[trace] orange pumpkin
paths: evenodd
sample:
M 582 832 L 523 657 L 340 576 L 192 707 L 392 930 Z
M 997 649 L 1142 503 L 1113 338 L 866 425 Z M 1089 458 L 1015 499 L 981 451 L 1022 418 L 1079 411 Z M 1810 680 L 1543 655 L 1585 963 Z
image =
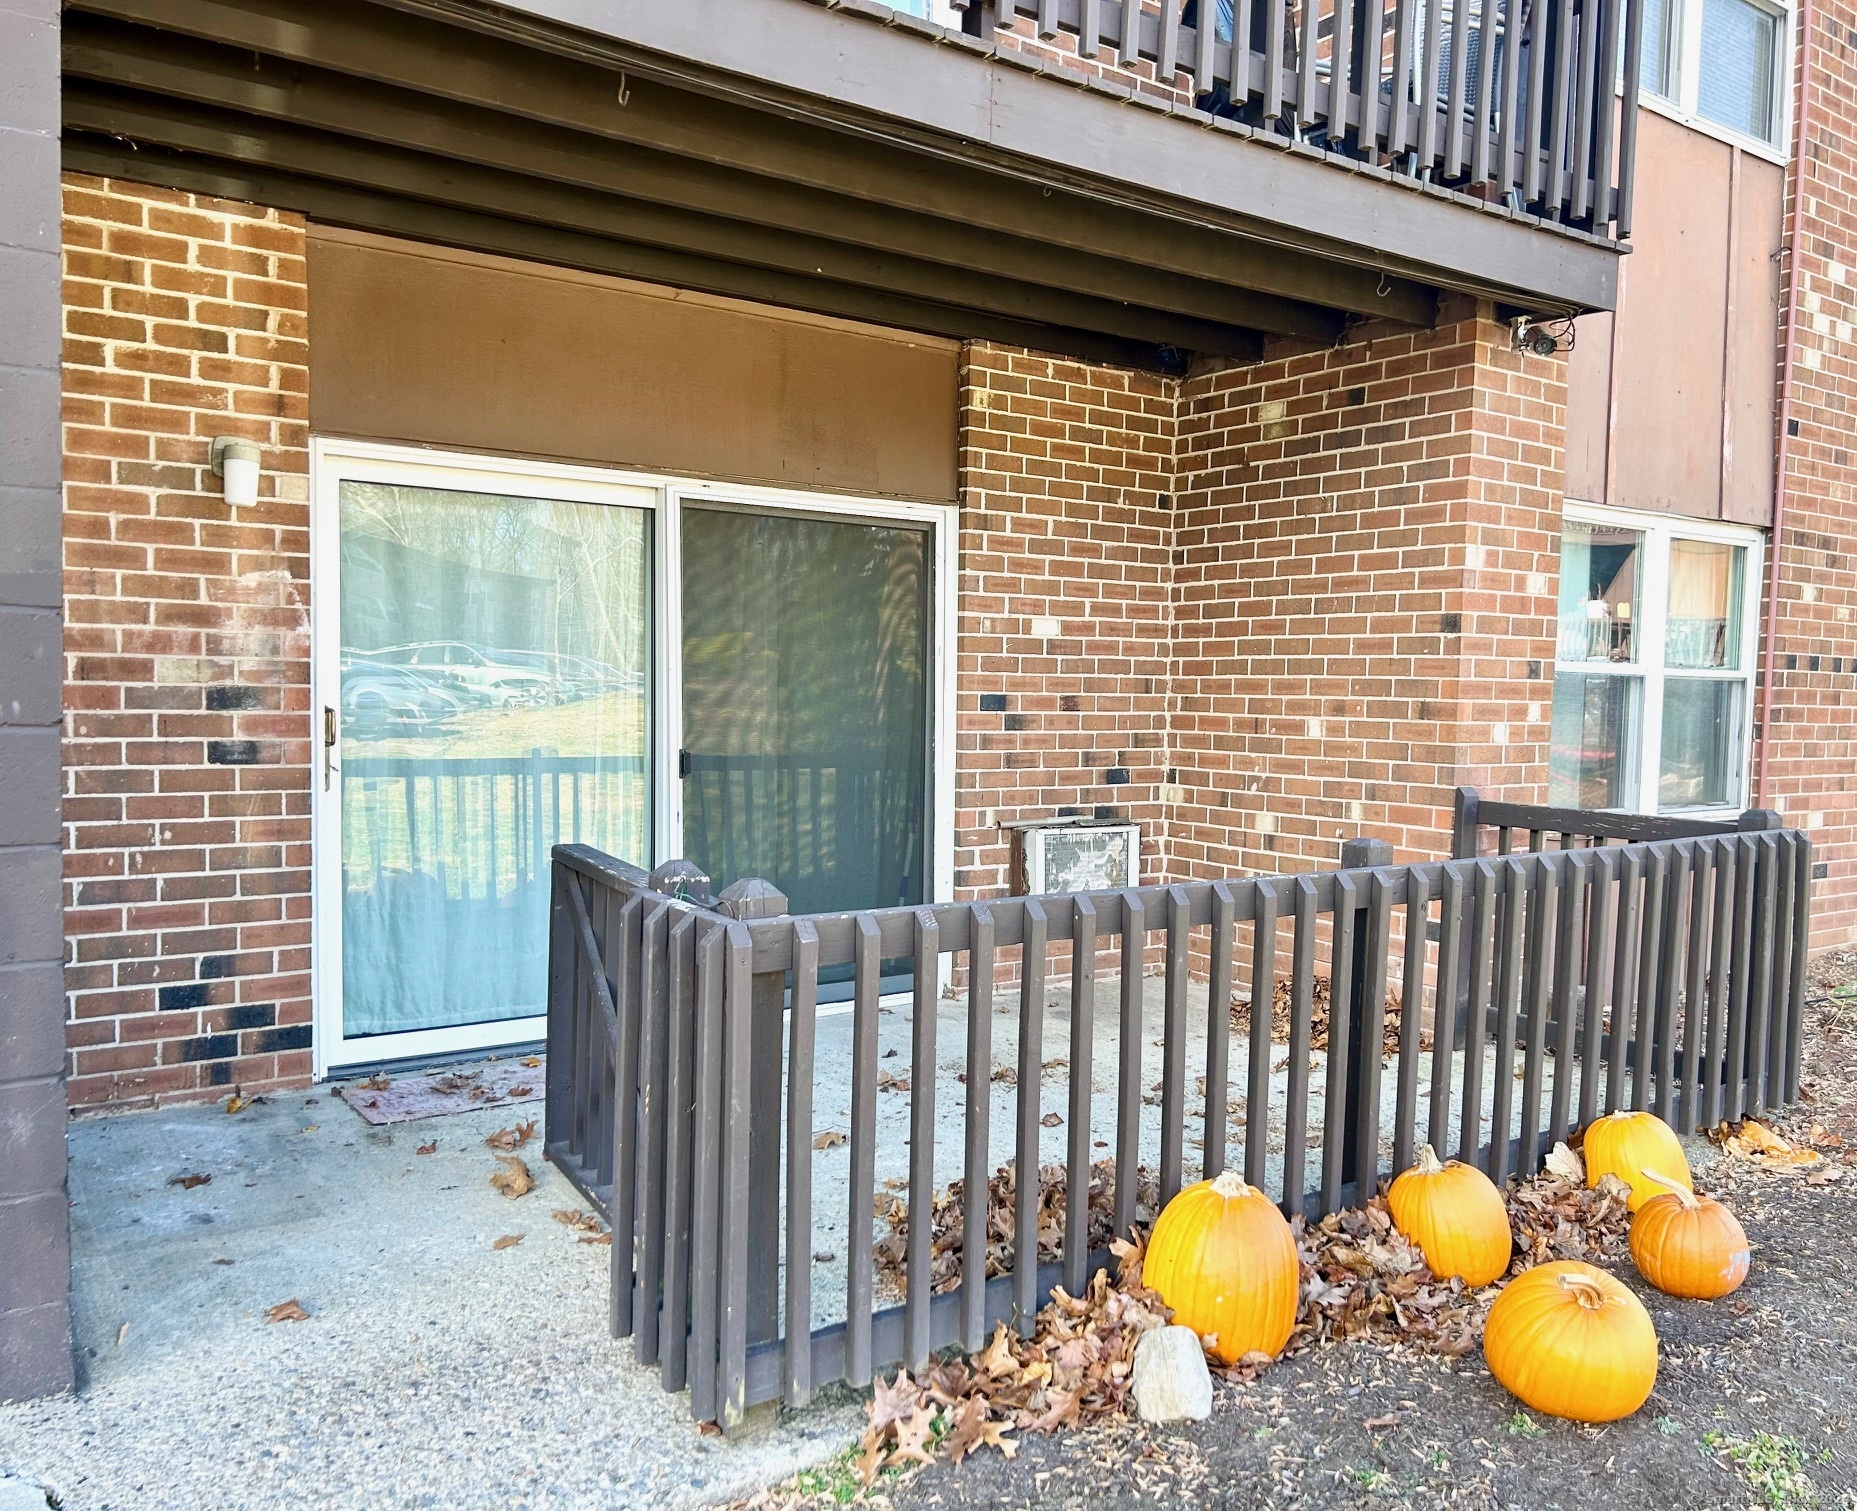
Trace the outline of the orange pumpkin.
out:
M 1600 1117 L 1588 1126 L 1583 1144 L 1588 1186 L 1597 1186 L 1602 1176 L 1610 1172 L 1630 1186 L 1629 1209 L 1634 1215 L 1645 1203 L 1663 1192 L 1664 1186 L 1646 1177 L 1646 1169 L 1662 1170 L 1685 1189 L 1693 1185 L 1686 1158 L 1675 1132 L 1665 1123 L 1650 1112 L 1626 1110 Z
M 1287 1342 L 1298 1312 L 1300 1267 L 1292 1230 L 1274 1203 L 1228 1171 L 1182 1190 L 1169 1202 L 1154 1225 L 1143 1263 L 1143 1279 L 1173 1310 L 1175 1323 L 1194 1329 L 1222 1361 L 1232 1364 L 1251 1351 L 1276 1356 Z
M 1509 1265 L 1513 1244 L 1506 1203 L 1483 1171 L 1457 1161 L 1441 1163 L 1428 1143 L 1413 1166 L 1400 1174 L 1388 1192 L 1388 1206 L 1397 1229 L 1420 1248 L 1432 1273 L 1440 1278 L 1459 1277 L 1470 1287 L 1486 1286 L 1501 1276 Z
M 1649 1169 L 1646 1176 L 1671 1188 L 1646 1202 L 1635 1215 L 1629 1234 L 1629 1248 L 1641 1276 L 1667 1294 L 1694 1299 L 1714 1299 L 1729 1294 L 1742 1284 L 1750 1267 L 1750 1247 L 1742 1226 L 1727 1207 Z
M 1493 1377 L 1526 1405 L 1544 1414 L 1592 1423 L 1616 1420 L 1634 1413 L 1650 1395 L 1658 1372 L 1658 1342 L 1650 1317 L 1637 1297 L 1619 1281 L 1600 1269 L 1575 1260 L 1538 1265 L 1509 1283 L 1492 1307 L 1485 1323 L 1484 1352 Z

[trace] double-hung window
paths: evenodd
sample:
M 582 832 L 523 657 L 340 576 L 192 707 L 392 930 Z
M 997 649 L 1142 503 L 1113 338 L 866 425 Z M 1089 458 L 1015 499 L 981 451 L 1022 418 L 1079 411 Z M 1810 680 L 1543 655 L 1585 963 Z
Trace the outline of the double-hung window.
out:
M 1649 97 L 1688 120 L 1721 129 L 1774 151 L 1784 150 L 1787 126 L 1787 87 L 1791 9 L 1785 0 L 1644 0 L 1639 76 L 1641 98 Z
M 1731 811 L 1745 806 L 1753 692 L 1755 606 L 1762 538 L 1756 531 L 1681 519 L 1629 514 L 1569 504 L 1563 530 L 1550 762 L 1550 802 L 1559 806 L 1649 812 Z

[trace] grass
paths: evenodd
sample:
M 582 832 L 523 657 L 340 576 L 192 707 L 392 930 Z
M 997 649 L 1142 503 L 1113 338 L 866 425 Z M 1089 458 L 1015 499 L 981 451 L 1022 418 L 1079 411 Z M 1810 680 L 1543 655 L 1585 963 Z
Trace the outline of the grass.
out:
M 836 1506 L 852 1504 L 861 1498 L 864 1488 L 855 1467 L 859 1449 L 852 1445 L 818 1468 L 804 1470 L 795 1475 L 785 1488 L 802 1496 Z
M 1524 1411 L 1518 1408 L 1505 1424 L 1508 1433 L 1524 1439 L 1531 1439 L 1543 1436 L 1545 1429 Z
M 1772 1511 L 1807 1511 L 1820 1505 L 1815 1485 L 1806 1471 L 1811 1458 L 1806 1449 L 1792 1438 L 1761 1432 L 1750 1438 L 1733 1437 L 1717 1430 L 1703 1434 L 1704 1446 L 1730 1461 L 1760 1496 L 1760 1503 Z

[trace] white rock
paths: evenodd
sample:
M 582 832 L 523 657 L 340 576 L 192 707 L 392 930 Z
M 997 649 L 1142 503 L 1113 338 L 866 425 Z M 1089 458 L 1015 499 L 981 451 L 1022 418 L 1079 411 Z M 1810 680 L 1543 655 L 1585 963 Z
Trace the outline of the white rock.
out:
M 0 1478 L 0 1511 L 45 1511 L 49 1501 L 43 1488 L 29 1482 L 11 1477 Z
M 1199 1337 L 1190 1329 L 1181 1325 L 1150 1329 L 1138 1341 L 1134 1358 L 1132 1391 L 1139 1414 L 1145 1421 L 1157 1423 L 1207 1419 L 1212 1409 L 1212 1384 Z

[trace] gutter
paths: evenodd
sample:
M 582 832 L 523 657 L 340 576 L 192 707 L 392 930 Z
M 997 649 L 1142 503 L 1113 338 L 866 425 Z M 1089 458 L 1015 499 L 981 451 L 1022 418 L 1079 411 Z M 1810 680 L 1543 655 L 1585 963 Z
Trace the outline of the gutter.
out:
M 1796 13 L 1799 42 L 1798 106 L 1793 131 L 1793 174 L 1783 353 L 1781 371 L 1774 502 L 1768 561 L 1767 607 L 1762 654 L 1760 711 L 1758 720 L 1759 746 L 1753 807 L 1768 806 L 1772 714 L 1781 582 L 1781 554 L 1791 447 L 1792 400 L 1799 307 L 1803 281 L 1801 268 L 1809 111 L 1810 50 L 1814 12 L 1812 0 L 1799 0 Z

